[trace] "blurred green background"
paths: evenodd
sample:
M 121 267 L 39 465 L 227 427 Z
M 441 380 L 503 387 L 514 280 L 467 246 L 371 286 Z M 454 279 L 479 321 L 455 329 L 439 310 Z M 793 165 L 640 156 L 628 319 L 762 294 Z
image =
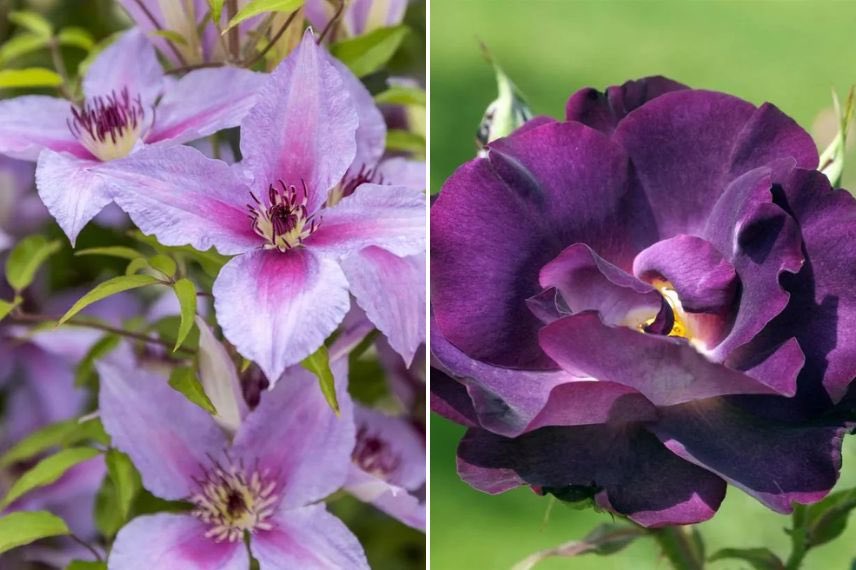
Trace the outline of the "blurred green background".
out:
M 431 61 L 430 170 L 432 190 L 436 191 L 457 166 L 473 157 L 475 133 L 485 107 L 497 95 L 492 69 L 482 58 L 477 41 L 481 40 L 530 101 L 535 113 L 561 117 L 568 94 L 585 85 L 600 88 L 648 75 L 662 74 L 696 87 L 728 92 L 758 104 L 769 100 L 795 119 L 825 145 L 834 136 L 835 124 L 830 119 L 831 91 L 834 87 L 842 98 L 856 79 L 856 2 L 789 1 L 725 2 L 640 2 L 505 0 L 431 0 Z M 545 523 L 548 501 L 523 488 L 494 498 L 474 491 L 458 479 L 454 466 L 455 447 L 464 430 L 432 414 L 431 431 L 431 567 L 440 570 L 505 570 L 532 552 L 584 536 L 594 525 L 611 520 L 609 515 L 572 510 L 558 503 Z M 769 511 L 737 489 L 731 488 L 718 516 L 700 526 L 710 553 L 724 547 L 768 546 L 785 557 L 790 539 L 781 530 L 790 524 L 788 518 Z M 549 560 L 537 568 L 586 570 L 668 568 L 650 540 L 639 541 L 615 556 Z M 802 568 L 808 570 L 847 569 L 856 555 L 856 524 L 837 540 L 811 551 Z M 856 486 L 856 437 L 845 441 L 844 469 L 838 489 Z M 856 187 L 856 155 L 851 148 L 843 186 Z M 712 570 L 748 569 L 746 562 L 728 561 L 709 564 Z

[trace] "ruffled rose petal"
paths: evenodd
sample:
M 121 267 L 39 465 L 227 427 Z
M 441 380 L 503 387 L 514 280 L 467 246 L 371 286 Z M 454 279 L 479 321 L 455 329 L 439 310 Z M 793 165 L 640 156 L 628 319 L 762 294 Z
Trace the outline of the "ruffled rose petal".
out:
M 248 570 L 250 562 L 249 556 L 243 541 L 225 541 L 217 542 L 204 536 L 210 527 L 190 514 L 175 514 L 159 513 L 135 518 L 120 530 L 112 547 L 108 561 L 108 569 L 113 570 L 203 570 Z

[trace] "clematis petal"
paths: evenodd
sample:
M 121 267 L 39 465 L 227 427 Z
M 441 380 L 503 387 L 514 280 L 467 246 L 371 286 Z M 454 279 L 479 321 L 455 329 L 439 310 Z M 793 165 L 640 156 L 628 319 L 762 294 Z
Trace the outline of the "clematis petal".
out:
M 99 398 L 100 415 L 105 428 L 115 446 L 130 456 L 141 475 L 145 487 L 157 496 L 170 500 L 189 497 L 195 487 L 194 478 L 202 479 L 204 475 L 204 465 L 208 465 L 211 457 L 220 457 L 227 445 L 226 437 L 209 414 L 186 399 L 183 395 L 169 387 L 165 379 L 130 362 L 109 362 L 105 359 L 96 365 L 101 379 Z
M 819 423 L 809 424 L 791 424 L 762 419 L 730 405 L 723 399 L 713 399 L 661 409 L 662 418 L 650 428 L 672 452 L 720 476 L 758 499 L 772 509 L 784 513 L 792 512 L 793 503 L 813 503 L 823 498 L 835 484 L 841 464 L 841 442 L 846 432 L 844 426 Z
M 484 430 L 470 429 L 460 444 L 458 451 L 458 472 L 467 483 L 484 492 L 496 494 L 521 485 L 532 485 L 559 490 L 572 486 L 592 494 L 599 505 L 627 516 L 636 523 L 648 527 L 697 523 L 712 517 L 725 495 L 726 485 L 722 479 L 672 454 L 652 434 L 640 429 L 618 429 L 605 425 L 546 428 L 512 439 L 492 434 Z
M 206 570 L 214 568 L 221 570 L 246 570 L 251 562 L 246 547 L 242 541 L 227 541 L 217 542 L 206 537 L 207 525 L 189 514 L 174 514 L 160 513 L 135 518 L 120 530 L 113 544 L 108 561 L 109 570 Z
M 497 365 L 519 368 L 556 368 L 537 345 L 536 338 L 542 323 L 526 306 L 525 300 L 541 292 L 537 273 L 569 244 L 588 243 L 599 255 L 625 271 L 629 269 L 636 252 L 654 241 L 655 235 L 649 213 L 631 179 L 626 154 L 603 134 L 578 123 L 547 123 L 490 143 L 489 159 L 478 159 L 463 166 L 449 179 L 431 211 L 431 252 L 432 304 L 439 327 L 454 345 L 473 357 Z M 636 223 L 625 223 L 631 214 Z M 487 286 L 484 276 L 491 276 Z
M 625 327 L 610 327 L 602 323 L 596 313 L 588 312 L 565 317 L 546 326 L 539 335 L 543 349 L 566 370 L 572 373 L 582 373 L 604 381 L 616 382 L 637 390 L 658 406 L 666 406 L 714 396 L 734 394 L 772 394 L 773 390 L 749 376 L 708 360 L 682 339 L 640 333 Z
M 369 568 L 363 549 L 358 540 L 340 520 L 327 512 L 323 505 L 314 505 L 298 509 L 281 511 L 271 519 L 274 525 L 273 530 L 257 532 L 253 536 L 249 546 L 253 555 L 259 562 L 260 570 L 291 570 L 297 568 L 309 570 L 330 570 L 347 569 L 360 570 Z
M 43 149 L 49 149 L 59 152 L 67 152 L 79 158 L 93 158 L 91 154 L 79 143 L 70 130 L 67 121 L 71 116 L 71 104 L 63 99 L 38 95 L 29 95 L 0 101 L 0 154 L 19 159 L 35 161 Z
M 199 139 L 223 129 L 237 126 L 256 101 L 256 94 L 264 81 L 265 75 L 240 68 L 222 67 L 210 69 L 200 69 L 192 71 L 167 88 L 163 97 L 158 103 L 155 121 L 145 140 L 149 144 L 166 141 L 176 144 Z
M 373 98 L 361 81 L 341 61 L 324 51 L 327 61 L 338 71 L 346 89 L 351 96 L 358 118 L 358 127 L 356 133 L 356 153 L 348 173 L 354 173 L 364 166 L 370 168 L 378 163 L 385 149 L 386 135 L 387 128 L 383 116 L 375 103 Z M 395 183 L 390 180 L 386 183 Z
M 702 238 L 682 234 L 658 242 L 643 251 L 635 258 L 633 270 L 637 277 L 647 282 L 662 280 L 669 281 L 677 293 L 684 309 L 691 312 L 715 312 L 727 310 L 737 291 L 737 276 L 733 267 L 711 244 Z
M 341 322 L 350 307 L 347 281 L 339 265 L 333 259 L 315 254 L 307 247 L 283 253 L 275 250 L 260 250 L 235 257 L 222 268 L 213 288 L 217 318 L 227 339 L 238 348 L 241 354 L 257 363 L 269 379 L 275 381 L 287 367 L 300 361 L 316 350 Z
M 611 86 L 603 93 L 591 88 L 581 89 L 572 95 L 566 105 L 566 120 L 580 122 L 608 134 L 612 132 L 620 121 L 632 111 L 659 96 L 672 91 L 688 89 L 687 86 L 661 76 L 652 76 L 627 82 L 620 86 Z
M 586 244 L 575 244 L 568 247 L 540 270 L 539 283 L 546 288 L 556 287 L 563 301 L 571 313 L 589 310 L 597 310 L 606 324 L 614 325 L 635 326 L 660 311 L 663 299 L 651 286 L 640 281 L 599 256 Z
M 384 183 L 399 186 L 408 186 L 413 188 L 422 190 L 426 188 L 426 163 L 422 161 L 408 159 L 403 157 L 394 157 L 383 160 L 377 167 L 378 172 Z
M 343 360 L 332 364 L 340 410 L 339 417 L 333 412 L 318 386 L 318 381 L 312 374 L 300 367 L 294 367 L 285 372 L 285 376 L 269 391 L 264 392 L 259 406 L 247 416 L 235 437 L 233 451 L 249 465 L 257 461 L 262 468 L 278 474 L 283 486 L 280 503 L 284 509 L 294 509 L 321 500 L 341 487 L 345 480 L 351 464 L 351 455 L 355 442 L 355 430 L 353 420 L 353 405 L 347 392 L 347 362 Z
M 329 190 L 339 183 L 353 160 L 356 152 L 355 133 L 358 127 L 358 115 L 340 74 L 327 60 L 322 48 L 316 45 L 313 31 L 307 30 L 301 43 L 276 69 L 265 81 L 257 95 L 257 103 L 242 121 L 241 153 L 246 167 L 254 181 L 254 187 L 263 188 L 282 179 L 286 185 L 307 186 L 309 195 L 308 211 L 312 213 L 326 201 Z
M 351 472 L 345 489 L 355 497 L 362 501 L 370 504 L 399 521 L 413 528 L 424 531 L 426 527 L 426 507 L 424 502 L 404 488 L 390 484 L 359 470 L 356 466 Z
M 341 265 L 356 301 L 374 324 L 387 338 L 390 344 L 401 356 L 407 365 L 411 363 L 418 348 L 425 339 L 426 300 L 425 267 L 425 254 L 402 257 L 398 257 L 378 247 L 370 247 L 359 251 L 342 260 Z
M 227 433 L 234 434 L 237 430 L 248 411 L 235 365 L 223 346 L 214 336 L 207 324 L 201 317 L 197 316 L 195 320 L 199 333 L 199 350 L 198 354 L 199 380 L 217 412 L 213 418 Z
M 214 247 L 221 253 L 227 255 L 241 253 L 261 246 L 264 240 L 252 230 L 252 223 L 248 218 L 246 204 L 252 200 L 248 190 L 226 163 L 208 158 L 196 149 L 184 146 L 165 147 L 154 146 L 139 151 L 126 158 L 105 163 L 100 171 L 109 179 L 116 203 L 127 213 L 144 234 L 156 236 L 161 244 L 175 246 L 188 244 L 201 251 Z
M 306 242 L 307 247 L 342 257 L 370 246 L 377 246 L 398 256 L 405 256 L 420 253 L 425 250 L 425 195 L 423 191 L 406 187 L 372 184 L 361 184 L 352 195 L 346 197 L 336 205 L 323 211 L 320 227 Z
M 111 190 L 101 171 L 104 164 L 98 161 L 80 158 L 69 154 L 45 150 L 40 157 L 36 172 L 36 183 L 39 195 L 48 210 L 68 237 L 73 247 L 79 233 L 87 223 L 112 201 Z
M 361 438 L 366 437 L 379 441 L 388 451 L 390 456 L 396 459 L 394 468 L 384 476 L 385 480 L 392 484 L 408 490 L 417 490 L 425 483 L 426 477 L 425 441 L 423 435 L 418 432 L 408 418 L 388 415 L 363 406 L 357 405 L 354 412 L 355 421 Z
M 83 93 L 88 98 L 109 95 L 114 92 L 119 93 L 126 89 L 132 98 L 139 96 L 147 114 L 150 113 L 155 101 L 162 91 L 164 82 L 163 71 L 151 43 L 139 29 L 133 28 L 123 34 L 99 54 L 89 67 L 83 82 Z

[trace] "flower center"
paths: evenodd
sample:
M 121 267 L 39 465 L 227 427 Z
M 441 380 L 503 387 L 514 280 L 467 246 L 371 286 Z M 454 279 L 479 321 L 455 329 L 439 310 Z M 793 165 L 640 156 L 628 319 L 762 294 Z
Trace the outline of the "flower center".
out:
M 300 191 L 293 185 L 286 185 L 283 181 L 279 181 L 279 187 L 269 186 L 268 193 L 268 204 L 263 203 L 251 192 L 251 196 L 256 204 L 247 204 L 253 224 L 253 230 L 267 241 L 266 249 L 278 249 L 283 252 L 301 246 L 304 240 L 314 233 L 320 225 L 320 219 L 315 215 L 309 215 L 306 208 L 308 197 L 308 192 L 305 186 Z
M 141 133 L 144 112 L 140 97 L 131 98 L 126 87 L 118 94 L 114 91 L 110 95 L 96 97 L 86 102 L 81 107 L 71 106 L 72 118 L 66 121 L 71 132 L 94 156 L 103 161 L 107 161 L 127 156 L 133 148 Z
M 365 183 L 384 184 L 383 176 L 378 172 L 377 168 L 367 168 L 366 165 L 362 165 L 357 173 L 346 177 L 332 190 L 328 196 L 327 205 L 329 207 L 333 206 L 346 197 L 352 194 L 361 185 Z
M 687 315 L 683 308 L 677 292 L 670 282 L 659 280 L 653 284 L 666 302 L 671 310 L 673 322 L 670 329 L 666 334 L 668 336 L 686 338 L 691 340 L 692 336 L 688 321 Z M 656 318 L 655 316 L 644 324 L 651 325 Z
M 383 439 L 369 433 L 367 427 L 361 426 L 357 434 L 357 443 L 352 456 L 353 462 L 364 471 L 382 479 L 386 479 L 400 466 L 400 459 Z
M 219 542 L 226 540 L 234 542 L 242 538 L 245 532 L 253 533 L 258 530 L 270 530 L 273 526 L 268 522 L 274 513 L 280 498 L 276 493 L 277 481 L 267 470 L 261 471 L 257 468 L 252 470 L 247 470 L 241 465 L 232 464 L 225 468 L 215 462 L 213 469 L 209 470 L 203 480 L 196 481 L 198 488 L 197 493 L 190 498 L 195 507 L 192 514 L 210 526 L 205 536 Z

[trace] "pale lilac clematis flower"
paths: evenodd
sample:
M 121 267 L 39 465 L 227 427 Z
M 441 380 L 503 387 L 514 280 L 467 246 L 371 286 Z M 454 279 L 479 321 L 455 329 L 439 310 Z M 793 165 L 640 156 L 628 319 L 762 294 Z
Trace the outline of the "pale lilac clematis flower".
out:
M 227 67 L 195 70 L 177 80 L 166 79 L 151 44 L 139 30 L 132 28 L 101 53 L 91 65 L 83 81 L 84 103 L 75 106 L 63 99 L 37 95 L 20 97 L 0 102 L 0 153 L 19 159 L 38 160 L 36 180 L 40 198 L 73 243 L 81 229 L 112 200 L 109 181 L 104 176 L 103 166 L 109 162 L 134 163 L 136 152 L 147 146 L 172 146 L 200 138 L 237 124 L 254 102 L 254 95 L 264 75 L 247 70 Z
M 145 149 L 132 160 L 105 166 L 110 177 L 118 186 L 114 199 L 144 233 L 153 234 L 165 245 L 190 245 L 202 251 L 214 247 L 223 254 L 236 256 L 223 267 L 213 287 L 217 319 L 227 339 L 246 357 L 256 362 L 269 379 L 278 379 L 286 367 L 313 353 L 341 322 L 350 307 L 349 288 L 359 295 L 360 287 L 347 279 L 342 264 L 351 254 L 372 247 L 397 257 L 422 254 L 425 246 L 425 192 L 410 187 L 361 183 L 350 195 L 332 203 L 328 201 L 354 160 L 358 136 L 358 115 L 342 74 L 333 66 L 309 30 L 298 48 L 272 73 L 258 92 L 258 101 L 241 123 L 243 161 L 234 167 L 209 159 L 190 147 Z
M 327 512 L 321 500 L 342 486 L 346 477 L 355 440 L 351 402 L 344 388 L 344 366 L 334 366 L 342 417 L 337 417 L 326 403 L 311 374 L 297 367 L 285 373 L 292 377 L 264 394 L 258 407 L 244 418 L 231 441 L 214 419 L 168 386 L 164 377 L 115 361 L 104 361 L 97 366 L 102 380 L 99 402 L 103 423 L 115 446 L 129 455 L 141 473 L 143 485 L 156 495 L 169 500 L 185 500 L 193 504 L 193 511 L 178 514 L 162 513 L 135 518 L 118 533 L 108 563 L 109 570 L 208 570 L 246 570 L 251 562 L 244 541 L 245 535 L 261 570 L 300 569 L 369 568 L 361 546 L 343 523 Z
M 357 443 L 352 456 L 353 463 L 345 489 L 359 499 L 371 504 L 407 525 L 425 531 L 426 518 L 425 503 L 416 495 L 426 482 L 424 437 L 405 418 L 390 416 L 358 405 L 355 410 L 355 419 L 357 427 Z

